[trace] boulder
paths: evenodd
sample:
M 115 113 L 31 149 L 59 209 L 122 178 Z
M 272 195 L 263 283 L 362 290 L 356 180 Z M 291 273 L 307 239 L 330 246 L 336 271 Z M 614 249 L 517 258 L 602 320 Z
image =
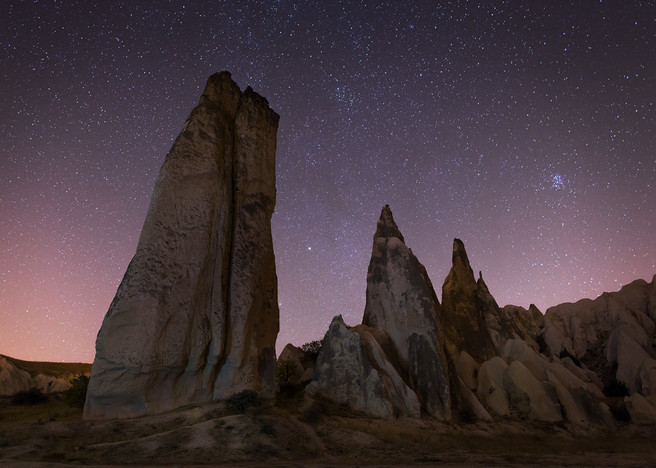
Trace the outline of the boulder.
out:
M 88 419 L 128 418 L 167 410 L 189 404 L 224 398 L 242 390 L 254 390 L 264 397 L 274 397 L 276 368 L 275 345 L 279 326 L 276 277 L 270 222 L 275 203 L 275 152 L 278 115 L 269 108 L 267 101 L 249 88 L 242 93 L 226 71 L 210 76 L 198 106 L 191 113 L 165 160 L 156 183 L 137 249 L 99 331 L 84 415 Z
M 634 393 L 633 395 L 624 397 L 625 406 L 633 422 L 637 424 L 656 424 L 656 408 L 650 404 L 648 400 L 639 393 Z
M 476 393 L 479 399 L 495 414 L 499 416 L 508 416 L 510 413 L 510 404 L 508 395 L 504 387 L 504 377 L 509 365 L 501 358 L 496 356 L 482 364 L 479 370 L 477 378 L 477 388 Z
M 562 420 L 562 415 L 557 393 L 553 385 L 542 382 L 536 379 L 529 369 L 519 361 L 513 361 L 508 367 L 504 376 L 503 384 L 508 394 L 511 407 L 517 411 L 521 416 L 538 421 L 553 422 L 558 422 Z
M 475 391 L 477 387 L 477 380 L 476 376 L 479 369 L 478 363 L 465 351 L 461 351 L 454 363 L 457 374 L 467 388 L 471 390 Z
M 320 394 L 337 402 L 378 417 L 388 418 L 401 416 L 420 417 L 420 404 L 416 395 L 405 383 L 372 333 L 362 328 L 358 332 L 351 329 L 344 322 L 340 315 L 333 319 L 324 338 L 315 369 L 313 381 L 305 388 L 310 395 Z

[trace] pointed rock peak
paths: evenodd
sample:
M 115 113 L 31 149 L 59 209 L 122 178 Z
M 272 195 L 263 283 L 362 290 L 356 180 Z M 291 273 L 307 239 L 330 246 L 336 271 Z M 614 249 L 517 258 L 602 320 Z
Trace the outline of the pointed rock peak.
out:
M 542 313 L 539 309 L 535 304 L 530 304 L 528 310 L 534 314 L 544 315 Z
M 474 280 L 473 274 L 473 270 L 471 268 L 465 248 L 464 243 L 458 238 L 454 239 L 452 261 L 452 267 L 456 267 L 459 266 L 464 267 L 467 271 L 471 272 L 471 279 Z M 482 280 L 482 276 L 479 271 L 480 276 Z
M 374 238 L 387 238 L 394 237 L 398 238 L 405 243 L 404 239 L 393 218 L 393 216 L 389 205 L 385 205 L 381 212 L 379 220 L 377 224 L 377 229 Z
M 230 95 L 234 95 L 238 96 L 241 92 L 239 86 L 233 81 L 229 72 L 225 71 L 221 72 L 215 73 L 209 77 L 204 90 L 203 96 L 208 98 L 212 101 L 216 101 L 227 94 Z

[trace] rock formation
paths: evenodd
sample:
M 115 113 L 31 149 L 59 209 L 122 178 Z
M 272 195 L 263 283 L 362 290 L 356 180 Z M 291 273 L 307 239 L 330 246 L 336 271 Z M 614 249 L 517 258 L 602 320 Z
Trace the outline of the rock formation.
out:
M 191 403 L 220 399 L 245 389 L 253 390 L 265 397 L 274 397 L 276 368 L 275 343 L 279 327 L 276 277 L 270 222 L 275 203 L 275 152 L 278 115 L 269 108 L 267 101 L 249 88 L 242 93 L 226 71 L 210 76 L 198 106 L 191 113 L 162 165 L 136 251 L 100 329 L 84 414 L 88 419 L 125 418 L 163 411 Z
M 367 300 L 362 325 L 349 329 L 339 316 L 334 319 L 324 340 L 315 371 L 315 379 L 308 391 L 324 394 L 336 400 L 380 416 L 403 415 L 418 416 L 421 412 L 442 419 L 449 419 L 451 410 L 449 376 L 443 338 L 437 321 L 440 305 L 424 268 L 404 242 L 403 237 L 393 219 L 389 205 L 382 210 L 374 238 L 372 255 L 367 276 Z M 337 362 L 345 364 L 336 369 Z
M 70 380 L 80 374 L 89 374 L 90 364 L 74 363 L 56 363 L 23 361 L 0 355 L 0 396 L 9 396 L 36 388 L 46 394 L 62 392 L 70 388 Z
M 498 418 L 566 423 L 579 429 L 596 425 L 613 429 L 626 417 L 637 424 L 656 424 L 656 275 L 651 283 L 639 280 L 614 293 L 606 293 L 594 301 L 586 300 L 549 309 L 544 317 L 536 307 L 498 306 L 482 278 L 475 280 L 463 243 L 455 238 L 451 269 L 444 283 L 442 303 L 438 302 L 425 270 L 407 246 L 386 205 L 378 223 L 367 278 L 367 301 L 362 325 L 349 328 L 339 316 L 333 320 L 325 337 L 309 392 L 322 395 L 378 417 L 429 416 L 444 420 L 451 418 L 491 421 Z
M 639 393 L 645 396 L 656 396 L 656 274 L 651 283 L 641 280 L 634 281 L 617 292 L 603 294 L 595 300 L 584 299 L 575 303 L 566 303 L 548 309 L 545 315 L 544 331 L 543 335 L 547 353 L 554 356 L 569 357 L 598 376 L 603 389 L 620 384 L 625 386 L 629 394 Z
M 287 344 L 278 358 L 278 380 L 280 385 L 289 384 L 303 384 L 308 382 L 312 379 L 317 356 L 307 352 L 302 349 L 291 344 Z
M 474 277 L 463 242 L 456 238 L 453 245 L 452 266 L 442 288 L 442 309 L 440 314 L 448 349 L 452 359 L 456 358 L 462 350 L 479 361 L 485 360 L 497 355 L 505 340 L 512 336 L 509 325 L 489 291 L 480 274 L 477 282 Z

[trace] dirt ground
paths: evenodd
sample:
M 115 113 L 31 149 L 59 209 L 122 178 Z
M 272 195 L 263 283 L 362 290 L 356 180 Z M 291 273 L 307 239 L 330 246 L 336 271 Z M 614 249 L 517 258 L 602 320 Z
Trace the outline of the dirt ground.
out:
M 235 412 L 220 404 L 190 407 L 164 414 L 123 421 L 83 421 L 80 410 L 69 408 L 57 397 L 50 397 L 47 402 L 26 406 L 12 405 L 10 401 L 0 401 L 0 465 L 23 467 L 96 466 L 218 466 L 243 467 L 430 466 L 656 466 L 656 428 L 627 425 L 611 432 L 601 427 L 574 428 L 563 425 L 546 425 L 512 422 L 446 424 L 427 420 L 383 420 L 367 417 L 324 402 L 315 402 L 300 398 Z

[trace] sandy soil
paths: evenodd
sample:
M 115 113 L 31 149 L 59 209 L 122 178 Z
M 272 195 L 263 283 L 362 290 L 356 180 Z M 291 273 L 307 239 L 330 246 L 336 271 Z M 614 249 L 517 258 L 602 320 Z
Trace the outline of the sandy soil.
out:
M 612 433 L 601 427 L 584 428 L 511 422 L 443 424 L 435 421 L 400 420 L 388 421 L 365 417 L 328 404 L 299 399 L 286 401 L 274 407 L 251 408 L 242 414 L 229 411 L 221 404 L 192 407 L 165 414 L 123 421 L 82 421 L 80 410 L 68 408 L 59 399 L 51 397 L 48 402 L 30 406 L 11 405 L 8 401 L 0 402 L 0 465 L 32 467 L 84 465 L 89 466 L 157 466 L 306 467 L 367 466 L 656 466 L 656 428 L 625 425 Z

